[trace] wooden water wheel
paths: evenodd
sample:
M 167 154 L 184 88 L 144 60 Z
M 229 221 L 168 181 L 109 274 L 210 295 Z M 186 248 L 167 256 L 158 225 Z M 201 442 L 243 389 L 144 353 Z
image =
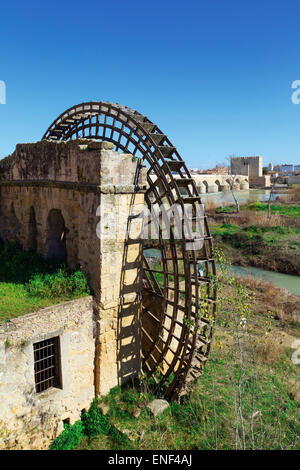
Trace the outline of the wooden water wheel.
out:
M 209 354 L 216 306 L 216 292 L 214 278 L 216 271 L 212 248 L 212 242 L 207 221 L 196 186 L 183 160 L 174 146 L 160 128 L 145 116 L 127 107 L 107 102 L 90 102 L 73 106 L 60 115 L 44 134 L 43 139 L 55 141 L 74 139 L 96 139 L 113 143 L 116 150 L 132 154 L 144 161 L 147 166 L 147 174 L 148 188 L 145 194 L 145 200 L 148 207 L 152 211 L 151 222 L 155 225 L 157 232 L 155 239 L 144 240 L 143 272 L 142 349 L 143 372 L 153 379 L 161 393 L 168 399 L 175 399 L 188 391 L 193 380 L 200 376 Z M 165 235 L 164 216 L 168 215 L 168 211 L 172 211 L 169 234 Z M 149 257 L 149 249 L 155 255 L 154 263 Z M 175 231 L 181 228 L 181 232 L 178 237 Z M 162 216 L 161 209 L 162 205 L 165 209 Z M 186 223 L 187 217 L 190 223 Z

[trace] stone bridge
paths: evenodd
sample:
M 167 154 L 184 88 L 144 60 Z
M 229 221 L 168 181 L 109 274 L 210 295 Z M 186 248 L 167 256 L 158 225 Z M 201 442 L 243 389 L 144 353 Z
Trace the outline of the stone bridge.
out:
M 228 174 L 203 174 L 199 175 L 192 175 L 192 177 L 196 183 L 197 188 L 200 194 L 211 193 L 222 191 L 229 191 L 231 187 L 232 176 Z M 234 185 L 234 190 L 245 190 L 249 189 L 249 184 L 248 177 L 244 175 L 236 175 Z M 186 190 L 185 188 L 181 188 L 183 195 Z M 156 180 L 156 176 L 152 176 L 152 180 L 155 181 Z M 159 184 L 158 185 L 159 191 L 163 191 Z M 174 178 L 180 178 L 180 176 L 174 175 Z
M 226 191 L 230 190 L 231 185 L 232 181 L 232 176 L 227 174 L 204 174 L 202 175 L 194 175 L 192 176 L 196 183 L 198 190 L 200 194 L 208 193 L 212 193 L 222 191 Z M 234 188 L 237 190 L 244 190 L 249 189 L 249 184 L 248 177 L 243 175 L 236 175 L 234 182 Z

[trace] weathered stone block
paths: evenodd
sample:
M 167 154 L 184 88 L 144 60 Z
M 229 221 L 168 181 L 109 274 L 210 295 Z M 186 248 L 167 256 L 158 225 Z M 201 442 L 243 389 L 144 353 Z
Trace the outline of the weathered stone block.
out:
M 169 407 L 169 403 L 165 400 L 161 399 L 155 399 L 146 406 L 155 417 L 160 414 L 164 411 Z

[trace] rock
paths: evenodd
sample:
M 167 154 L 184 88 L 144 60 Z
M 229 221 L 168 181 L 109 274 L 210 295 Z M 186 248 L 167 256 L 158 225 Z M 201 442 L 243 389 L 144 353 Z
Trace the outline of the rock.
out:
M 297 339 L 292 343 L 291 348 L 297 350 L 293 352 L 291 359 L 293 364 L 297 365 L 300 364 L 300 340 Z
M 155 417 L 160 414 L 164 411 L 169 407 L 169 403 L 166 400 L 162 399 L 155 399 L 147 405 L 147 407 L 153 415 Z
M 101 149 L 102 145 L 102 142 L 96 141 L 97 142 L 94 141 L 90 142 L 89 142 L 87 147 L 89 151 L 90 150 L 96 150 Z
M 108 414 L 108 413 L 110 409 L 109 405 L 105 404 L 106 403 L 101 403 L 99 406 L 102 413 L 104 415 Z
M 114 148 L 114 144 L 112 142 L 102 141 L 101 144 L 101 148 L 105 149 L 106 150 L 113 150 Z M 99 142 L 98 140 L 97 142 Z
M 139 418 L 139 417 L 141 413 L 141 409 L 139 407 L 134 413 L 134 415 L 133 413 L 134 418 Z

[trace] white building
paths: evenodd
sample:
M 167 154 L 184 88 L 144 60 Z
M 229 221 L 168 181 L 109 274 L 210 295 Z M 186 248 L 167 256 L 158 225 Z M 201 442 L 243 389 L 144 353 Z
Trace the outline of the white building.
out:
M 282 164 L 280 167 L 280 172 L 293 172 L 294 170 L 294 165 L 292 164 Z

